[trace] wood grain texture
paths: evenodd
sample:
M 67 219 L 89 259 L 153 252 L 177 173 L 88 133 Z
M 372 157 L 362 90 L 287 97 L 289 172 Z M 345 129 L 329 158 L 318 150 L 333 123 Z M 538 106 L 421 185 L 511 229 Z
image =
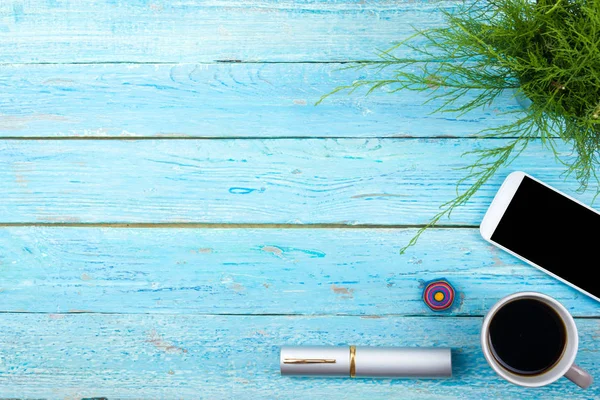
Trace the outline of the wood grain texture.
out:
M 455 228 L 432 229 L 403 257 L 397 253 L 416 231 L 408 226 L 425 224 L 455 193 L 455 184 L 472 158 L 461 154 L 503 142 L 497 139 L 475 140 L 467 136 L 514 118 L 501 113 L 520 109 L 508 92 L 487 109 L 461 117 L 428 114 L 436 105 L 421 106 L 426 97 L 413 93 L 336 96 L 315 108 L 314 101 L 337 86 L 374 74 L 338 70 L 346 61 L 377 58 L 377 50 L 386 49 L 419 29 L 441 25 L 442 9 L 453 10 L 460 1 L 250 0 L 1 0 L 0 5 L 0 139 L 0 296 L 0 398 L 241 399 L 491 399 L 522 398 L 583 399 L 600 398 L 599 384 L 583 392 L 565 379 L 539 390 L 526 390 L 500 380 L 486 364 L 479 347 L 481 316 L 500 297 L 519 290 L 538 290 L 559 299 L 575 316 L 580 332 L 579 364 L 599 379 L 600 313 L 597 302 L 485 243 L 475 230 L 505 174 L 521 168 L 590 205 L 595 188 L 578 195 L 575 179 L 563 180 L 563 169 L 538 142 L 490 181 L 467 205 L 442 222 Z M 454 377 L 447 380 L 387 380 L 297 379 L 278 376 L 278 347 L 284 344 L 447 346 L 454 348 Z M 451 314 L 433 314 L 420 300 L 422 280 L 447 277 L 462 295 Z M 230 226 L 226 224 L 292 224 L 282 227 Z M 344 228 L 311 228 L 302 224 L 338 224 Z M 124 228 L 127 223 L 143 223 L 146 227 Z M 352 229 L 355 224 L 380 227 Z
M 592 399 L 600 396 L 598 384 L 582 391 L 564 378 L 542 389 L 524 389 L 501 380 L 487 365 L 479 347 L 480 318 L 422 318 L 414 317 L 369 319 L 357 317 L 288 317 L 132 315 L 56 315 L 0 314 L 0 392 L 6 397 L 24 398 L 29 397 L 78 398 L 89 397 L 124 398 L 281 399 L 356 398 L 385 399 L 399 397 L 406 399 L 468 399 L 547 398 Z M 388 380 L 312 379 L 281 377 L 279 373 L 279 345 L 316 344 L 340 345 L 353 343 L 359 345 L 384 346 L 437 346 L 453 348 L 453 377 L 449 379 L 406 379 Z M 599 326 L 598 320 L 576 320 L 580 333 L 580 347 L 577 362 L 598 377 Z
M 39 2 L 34 0 L 3 0 L 0 4 L 0 63 L 138 62 L 211 62 L 217 60 L 272 61 L 326 61 L 375 59 L 377 51 L 385 49 L 414 33 L 412 25 L 422 28 L 440 25 L 443 21 L 438 8 L 451 9 L 459 2 L 401 1 L 351 1 L 254 0 L 250 1 L 232 0 L 135 0 L 131 1 L 111 0 L 68 0 Z
M 0 312 L 73 312 L 218 314 L 397 315 L 434 315 L 421 300 L 423 282 L 446 277 L 459 291 L 452 315 L 484 315 L 492 304 L 502 297 L 516 291 L 541 291 L 558 299 L 576 316 L 600 316 L 597 302 L 486 243 L 475 229 L 435 229 L 405 255 L 399 255 L 399 249 L 415 233 L 413 229 L 178 229 L 40 228 L 0 228 Z
M 472 163 L 472 156 L 461 157 L 465 152 L 501 144 L 500 140 L 437 139 L 433 140 L 395 139 L 291 140 L 168 140 L 110 141 L 105 140 L 29 141 L 8 140 L 0 142 L 0 189 L 3 194 L 0 222 L 9 223 L 139 222 L 150 223 L 198 222 L 209 223 L 280 223 L 303 224 L 315 223 L 409 225 L 427 223 L 441 204 L 455 197 L 455 185 L 465 172 L 456 169 Z M 565 169 L 553 159 L 550 151 L 536 143 L 509 167 L 502 170 L 473 198 L 442 223 L 478 226 L 493 196 L 509 170 L 522 169 L 588 203 L 592 202 L 594 187 L 584 194 L 572 193 L 578 186 L 574 179 L 565 181 L 561 175 Z
M 487 108 L 459 117 L 449 114 L 430 114 L 441 105 L 435 101 L 425 105 L 429 95 L 410 92 L 390 93 L 379 91 L 365 97 L 363 92 L 356 92 L 351 96 L 340 94 L 329 98 L 318 106 L 314 106 L 320 97 L 343 85 L 347 85 L 358 79 L 375 79 L 379 75 L 373 71 L 343 70 L 344 64 L 211 64 L 143 65 L 138 64 L 2 66 L 0 77 L 0 137 L 72 137 L 76 136 L 123 137 L 139 136 L 150 137 L 379 137 L 402 136 L 425 137 L 454 136 L 462 137 L 475 134 L 484 128 L 514 120 L 519 114 L 503 114 L 521 109 L 509 91 Z

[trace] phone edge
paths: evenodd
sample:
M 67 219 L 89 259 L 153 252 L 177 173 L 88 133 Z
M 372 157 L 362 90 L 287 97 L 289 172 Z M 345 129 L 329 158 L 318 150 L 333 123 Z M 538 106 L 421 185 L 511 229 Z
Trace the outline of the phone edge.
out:
M 528 175 L 522 171 L 514 171 L 507 175 L 488 207 L 479 227 L 480 234 L 485 240 L 490 241 L 492 235 L 513 198 L 524 177 Z

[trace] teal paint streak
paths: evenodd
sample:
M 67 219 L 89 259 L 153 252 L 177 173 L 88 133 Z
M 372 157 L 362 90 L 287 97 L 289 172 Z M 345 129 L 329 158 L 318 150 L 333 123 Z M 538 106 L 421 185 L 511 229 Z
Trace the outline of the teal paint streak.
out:
M 69 0 L 58 3 L 28 2 L 27 14 L 14 12 L 23 2 L 15 0 L 5 0 L 0 3 L 0 17 L 8 14 L 15 17 L 6 23 L 14 34 L 0 39 L 0 62 L 7 63 L 49 62 L 56 63 L 85 62 L 210 62 L 217 60 L 272 61 L 334 61 L 375 59 L 378 50 L 387 48 L 414 33 L 411 23 L 421 28 L 439 26 L 442 21 L 442 13 L 435 11 L 439 7 L 452 11 L 457 2 L 375 2 L 337 1 L 318 2 L 261 0 L 216 2 L 207 1 L 172 2 Z
M 406 399 L 503 399 L 554 398 L 587 399 L 600 397 L 599 387 L 595 385 L 584 391 L 563 378 L 547 387 L 534 390 L 522 388 L 502 381 L 486 364 L 479 346 L 480 318 L 420 318 L 400 317 L 373 319 L 354 317 L 287 317 L 135 315 L 49 315 L 1 314 L 0 319 L 0 354 L 4 355 L 0 368 L 0 391 L 4 396 L 24 398 L 39 397 L 42 392 L 61 398 L 77 393 L 77 397 L 136 398 L 169 398 L 174 397 L 212 399 L 216 398 L 307 399 L 328 398 L 333 393 L 352 393 L 351 398 L 387 399 L 395 397 Z M 278 350 L 281 344 L 317 344 L 340 345 L 353 343 L 359 345 L 384 346 L 443 346 L 453 348 L 453 377 L 449 379 L 316 379 L 284 377 L 279 375 Z M 598 377 L 597 357 L 599 342 L 595 339 L 599 323 L 595 320 L 577 320 L 580 336 L 580 349 L 577 362 Z
M 14 19 L 14 22 L 17 23 L 21 22 L 24 14 L 24 8 L 22 3 L 18 1 L 18 3 L 13 4 L 12 14 Z
M 229 189 L 229 193 L 234 194 L 248 194 L 252 193 L 256 191 L 263 191 L 259 189 L 247 188 L 233 187 Z
M 435 316 L 421 301 L 422 282 L 445 276 L 458 290 L 454 315 L 483 315 L 494 302 L 511 292 L 533 290 L 544 292 L 558 299 L 576 316 L 600 316 L 597 302 L 484 242 L 476 229 L 434 229 L 404 255 L 399 255 L 399 249 L 415 233 L 415 229 L 214 229 L 40 228 L 0 228 L 0 312 L 67 312 L 71 310 L 118 313 L 219 314 L 293 314 L 316 315 L 330 314 L 381 315 L 391 314 Z
M 72 65 L 4 66 L 0 78 L 0 136 L 22 137 L 41 136 L 58 137 L 79 136 L 127 137 L 136 136 L 153 137 L 303 137 L 470 136 L 489 126 L 508 122 L 517 117 L 501 114 L 520 108 L 512 93 L 506 93 L 487 109 L 460 117 L 442 114 L 428 115 L 441 105 L 437 101 L 423 106 L 429 97 L 425 94 L 376 92 L 365 98 L 360 91 L 351 96 L 342 94 L 331 97 L 318 106 L 314 106 L 321 96 L 360 77 L 374 80 L 378 75 L 374 72 L 340 70 L 341 64 L 261 64 L 209 65 L 181 64 L 177 65 Z
M 503 143 L 499 140 L 438 139 L 433 140 L 389 139 L 301 140 L 235 140 L 51 141 L 0 141 L 2 164 L 0 171 L 0 189 L 3 194 L 0 222 L 54 222 L 231 223 L 282 223 L 303 224 L 320 223 L 401 225 L 424 224 L 439 210 L 439 206 L 456 196 L 456 183 L 465 173 L 458 169 L 473 161 L 472 156 L 460 157 L 465 152 Z M 508 168 L 503 169 L 464 206 L 456 210 L 445 224 L 478 226 L 505 175 L 512 170 L 522 169 L 591 205 L 594 190 L 593 186 L 585 193 L 575 193 L 579 185 L 573 179 L 564 181 L 563 167 L 555 161 L 550 151 L 539 143 L 533 144 Z M 564 146 L 564 155 L 570 150 Z

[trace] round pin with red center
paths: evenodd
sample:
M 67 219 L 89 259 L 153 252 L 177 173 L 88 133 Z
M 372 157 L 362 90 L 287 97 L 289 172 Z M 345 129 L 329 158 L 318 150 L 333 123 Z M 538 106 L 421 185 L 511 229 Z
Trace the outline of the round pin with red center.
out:
M 451 284 L 445 279 L 438 279 L 425 284 L 423 292 L 423 300 L 428 307 L 434 311 L 441 311 L 449 309 L 453 304 L 455 297 L 455 291 Z

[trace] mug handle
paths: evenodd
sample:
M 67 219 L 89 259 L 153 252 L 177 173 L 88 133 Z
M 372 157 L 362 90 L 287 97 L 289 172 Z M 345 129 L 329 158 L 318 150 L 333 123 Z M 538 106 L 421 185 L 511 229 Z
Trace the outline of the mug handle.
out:
M 591 375 L 586 371 L 574 363 L 570 368 L 565 374 L 565 377 L 577 385 L 584 389 L 586 389 L 593 383 L 593 379 Z

